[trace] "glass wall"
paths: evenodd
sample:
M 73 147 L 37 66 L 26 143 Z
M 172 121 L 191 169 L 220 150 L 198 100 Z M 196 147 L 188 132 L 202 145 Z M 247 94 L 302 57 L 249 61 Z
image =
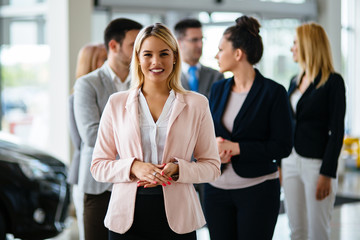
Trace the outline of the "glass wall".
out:
M 342 0 L 342 31 L 341 38 L 342 44 L 341 48 L 342 56 L 342 73 L 346 83 L 347 91 L 347 105 L 346 128 L 346 135 L 359 137 L 360 133 L 360 128 L 356 121 L 360 119 L 360 110 L 356 107 L 356 103 L 359 99 L 357 90 L 360 86 L 359 82 L 356 78 L 356 56 L 356 46 L 355 42 L 356 36 L 356 32 L 360 29 L 356 29 L 355 14 L 355 0 Z
M 1 75 L 2 83 L 1 97 L 2 103 L 2 130 L 17 135 L 27 142 L 36 142 L 40 145 L 40 138 L 46 131 L 46 113 L 48 98 L 47 84 L 48 78 L 48 66 L 49 48 L 45 45 L 32 45 L 13 44 L 9 45 L 2 45 L 0 52 L 2 67 Z
M 298 65 L 293 61 L 292 56 L 290 49 L 292 45 L 294 40 L 295 32 L 296 27 L 300 24 L 300 20 L 296 19 L 273 19 L 269 20 L 262 20 L 261 22 L 262 28 L 260 32 L 262 36 L 264 45 L 264 54 L 259 67 L 263 74 L 268 77 L 271 78 L 281 84 L 287 89 L 289 85 L 291 78 L 298 73 Z
M 296 19 L 269 19 L 271 20 L 257 18 L 262 26 L 260 30 L 260 35 L 263 37 L 264 51 L 262 59 L 258 65 L 259 70 L 266 76 L 276 81 L 281 84 L 286 88 L 288 87 L 291 77 L 297 74 L 298 70 L 297 64 L 293 62 L 290 50 L 294 39 L 295 29 L 300 23 L 300 21 Z M 243 14 L 237 13 L 214 13 L 210 14 L 208 19 L 206 13 L 199 13 L 199 19 L 205 22 L 203 30 L 205 38 L 203 48 L 203 55 L 201 59 L 202 64 L 213 68 L 218 69 L 217 60 L 214 58 L 218 50 L 218 45 L 224 31 L 227 27 L 234 24 L 234 20 Z M 225 76 L 230 77 L 231 73 L 226 73 Z
M 1 104 L 1 130 L 12 134 L 18 137 L 24 142 L 40 148 L 44 148 L 49 125 L 47 121 L 48 109 L 47 105 L 49 96 L 48 86 L 49 76 L 49 68 L 48 64 L 50 53 L 50 49 L 45 43 L 45 27 L 46 27 L 44 15 L 39 15 L 37 11 L 33 16 L 28 12 L 23 16 L 16 13 L 13 15 L 0 16 L 1 28 L 0 56 Z M 11 9 L 36 5 L 45 1 L 33 0 L 22 1 L 18 0 L 12 0 L 1 3 Z
M 261 26 L 260 33 L 263 39 L 264 47 L 264 52 L 262 60 L 257 67 L 266 76 L 280 83 L 286 88 L 288 87 L 291 77 L 298 73 L 297 65 L 292 61 L 292 55 L 290 51 L 293 41 L 296 27 L 300 24 L 300 20 L 296 19 L 262 19 L 255 16 L 260 21 Z M 218 65 L 215 56 L 218 50 L 218 45 L 224 31 L 227 27 L 234 24 L 236 18 L 240 17 L 243 13 L 235 12 L 201 12 L 190 15 L 184 12 L 183 16 L 191 16 L 197 18 L 202 22 L 204 38 L 203 47 L 203 54 L 200 60 L 200 63 L 218 70 Z M 182 19 L 181 14 L 174 16 L 169 16 L 169 13 L 160 14 L 136 13 L 112 12 L 111 19 L 119 17 L 125 17 L 133 19 L 140 22 L 145 26 L 156 22 L 163 22 L 168 25 L 168 18 L 171 18 L 172 22 L 176 17 L 176 21 Z M 93 30 L 98 32 L 97 36 L 93 37 L 93 41 L 97 42 L 102 40 L 102 32 L 99 31 L 99 26 Z M 225 77 L 230 77 L 232 73 L 225 73 Z M 106 28 L 106 25 L 101 28 Z
M 46 4 L 46 0 L 0 0 L 0 8 L 12 8 L 17 11 L 0 11 L 0 58 L 1 108 L 2 112 L 1 121 L 1 129 L 14 134 L 33 145 L 42 146 L 49 131 L 47 99 L 49 98 L 49 58 L 51 51 L 46 42 L 46 12 L 42 12 L 38 6 Z M 172 27 L 174 22 L 182 17 L 191 16 L 197 17 L 203 22 L 205 35 L 203 54 L 201 61 L 204 65 L 219 69 L 215 57 L 219 41 L 225 28 L 233 24 L 236 17 L 241 16 L 241 13 L 221 12 L 186 12 L 157 9 L 152 12 L 145 8 L 134 8 L 130 11 L 124 8 L 113 9 L 104 7 L 101 12 L 94 10 L 92 37 L 93 42 L 103 42 L 103 29 L 110 20 L 117 17 L 129 17 L 146 25 L 156 22 L 163 22 Z M 292 44 L 296 26 L 301 22 L 299 16 L 294 18 L 262 15 L 260 8 L 257 16 L 262 26 L 260 33 L 263 38 L 264 46 L 264 54 L 262 60 L 257 66 L 264 75 L 282 84 L 287 88 L 291 77 L 299 72 L 297 66 L 292 60 L 290 49 Z M 342 48 L 344 64 L 342 73 L 348 84 L 348 88 L 357 89 L 355 81 L 355 52 L 351 50 L 355 44 L 355 31 L 350 24 L 343 24 L 343 44 Z M 351 4 L 354 4 L 355 0 L 341 0 L 349 4 L 344 15 L 350 16 L 349 12 L 354 9 Z M 307 1 L 295 0 L 271 0 L 275 2 L 300 3 Z M 349 101 L 348 114 L 359 115 L 354 108 Z M 19 9 L 27 10 L 23 16 L 19 15 Z M 357 94 L 349 91 L 349 99 Z M 350 126 L 355 124 L 348 124 L 347 130 L 352 131 Z M 7 13 L 16 13 L 13 17 Z M 231 76 L 228 72 L 225 76 Z M 34 13 L 28 12 L 33 9 Z M 349 79 L 354 79 L 351 83 Z M 309 19 L 305 17 L 301 19 Z
M 0 2 L 0 6 L 32 6 L 37 3 L 41 3 L 46 1 L 44 0 L 1 0 Z

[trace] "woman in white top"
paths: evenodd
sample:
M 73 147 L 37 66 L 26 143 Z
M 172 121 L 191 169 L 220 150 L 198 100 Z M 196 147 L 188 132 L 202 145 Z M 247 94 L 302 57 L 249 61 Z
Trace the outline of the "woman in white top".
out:
M 192 92 L 185 91 L 180 84 L 181 62 L 178 45 L 174 37 L 168 28 L 159 23 L 147 27 L 138 34 L 135 42 L 131 68 L 133 89 L 126 92 L 118 93 L 111 96 L 106 106 L 100 122 L 98 137 L 94 151 L 91 172 L 97 181 L 114 183 L 108 210 L 105 220 L 105 225 L 109 230 L 110 239 L 146 239 L 167 240 L 171 239 L 188 240 L 197 239 L 195 230 L 203 226 L 205 222 L 200 203 L 192 183 L 198 183 L 214 181 L 220 174 L 220 161 L 216 146 L 216 142 L 212 120 L 207 100 L 205 96 Z M 196 162 L 191 161 L 192 154 L 196 158 Z
M 294 148 L 290 156 L 282 161 L 281 165 L 282 175 L 282 183 L 285 195 L 285 208 L 288 216 L 291 233 L 291 239 L 325 240 L 330 239 L 330 224 L 335 198 L 337 186 L 336 176 L 338 160 L 343 141 L 344 131 L 344 120 L 346 103 L 345 98 L 345 85 L 341 75 L 335 72 L 333 67 L 330 44 L 325 31 L 321 26 L 315 23 L 304 23 L 297 28 L 293 47 L 291 49 L 294 61 L 300 65 L 300 74 L 291 80 L 288 92 L 292 107 L 292 114 L 294 126 Z

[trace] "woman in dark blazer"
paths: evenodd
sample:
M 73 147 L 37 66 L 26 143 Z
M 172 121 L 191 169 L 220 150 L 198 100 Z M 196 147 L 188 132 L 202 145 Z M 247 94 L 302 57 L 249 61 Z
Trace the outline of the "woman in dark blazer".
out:
M 222 163 L 222 176 L 217 180 L 205 186 L 205 212 L 211 239 L 260 239 L 264 240 L 272 238 L 278 215 L 280 203 L 280 188 L 279 177 L 275 160 L 286 157 L 290 154 L 292 147 L 291 118 L 289 105 L 285 88 L 277 83 L 264 77 L 253 65 L 260 61 L 263 50 L 262 40 L 259 31 L 260 25 L 256 19 L 244 15 L 236 20 L 236 25 L 228 28 L 224 33 L 219 45 L 219 51 L 216 57 L 220 67 L 220 72 L 231 71 L 234 77 L 220 81 L 214 84 L 211 91 L 209 100 L 217 138 L 218 148 Z
M 293 47 L 291 49 L 294 61 L 299 63 L 301 70 L 300 74 L 292 79 L 289 89 L 289 96 L 292 108 L 294 132 L 294 150 L 288 158 L 282 160 L 281 166 L 283 185 L 285 196 L 286 211 L 289 218 L 289 223 L 291 231 L 291 239 L 308 239 L 313 240 L 324 239 L 330 239 L 330 221 L 335 199 L 337 184 L 336 176 L 338 159 L 342 145 L 344 133 L 345 95 L 344 81 L 340 75 L 334 72 L 329 41 L 324 30 L 320 25 L 313 23 L 306 23 L 297 28 Z

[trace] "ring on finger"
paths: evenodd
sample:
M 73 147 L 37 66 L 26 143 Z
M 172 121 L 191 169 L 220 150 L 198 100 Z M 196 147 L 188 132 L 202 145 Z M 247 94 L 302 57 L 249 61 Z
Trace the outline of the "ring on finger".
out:
M 151 174 L 155 177 L 156 177 L 157 172 L 155 171 Z

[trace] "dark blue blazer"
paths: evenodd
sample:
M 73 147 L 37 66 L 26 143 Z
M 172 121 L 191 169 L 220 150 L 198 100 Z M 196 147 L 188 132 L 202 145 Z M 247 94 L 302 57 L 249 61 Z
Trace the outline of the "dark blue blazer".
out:
M 238 142 L 240 147 L 240 154 L 232 157 L 231 162 L 234 169 L 237 174 L 242 177 L 249 178 L 257 177 L 272 173 L 277 171 L 277 165 L 275 160 L 287 157 L 291 153 L 292 147 L 292 138 L 291 115 L 287 93 L 284 87 L 273 81 L 262 76 L 259 71 L 255 69 L 256 73 L 255 79 L 251 88 L 243 104 L 234 121 L 233 131 L 229 132 L 224 126 L 222 122 L 222 118 L 234 82 L 233 78 L 222 80 L 213 84 L 210 95 L 209 103 L 214 123 L 216 135 L 234 142 Z
M 340 75 L 336 73 L 330 74 L 329 78 L 323 86 L 316 88 L 321 78 L 320 72 L 312 84 L 311 83 L 298 102 L 296 109 L 296 114 L 292 112 L 294 132 L 294 148 L 299 155 L 309 158 L 317 158 L 323 160 L 320 170 L 320 174 L 334 178 L 336 178 L 338 160 L 343 142 L 344 130 L 344 121 L 346 105 L 345 88 L 344 81 Z M 296 76 L 291 81 L 288 93 L 289 97 L 295 91 L 298 85 Z

